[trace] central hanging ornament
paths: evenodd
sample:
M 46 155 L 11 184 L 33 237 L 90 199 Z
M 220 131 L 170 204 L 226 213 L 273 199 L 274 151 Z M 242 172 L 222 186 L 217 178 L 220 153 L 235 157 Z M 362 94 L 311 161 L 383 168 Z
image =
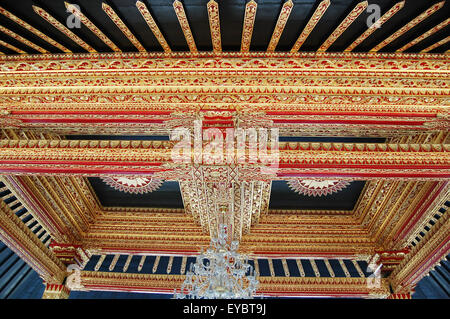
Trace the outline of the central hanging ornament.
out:
M 201 253 L 196 259 L 195 264 L 191 264 L 180 292 L 175 291 L 174 298 L 179 299 L 253 299 L 256 290 L 260 282 L 256 278 L 258 275 L 254 270 L 252 265 L 248 264 L 248 258 L 236 252 L 239 245 L 238 241 L 232 241 L 230 245 L 227 242 L 227 234 L 226 225 L 220 224 L 218 238 L 212 239 L 210 246 L 206 251 Z
M 348 181 L 326 180 L 304 180 L 299 179 L 293 180 L 288 181 L 288 184 L 291 189 L 300 194 L 307 196 L 325 196 L 340 191 L 345 188 L 350 184 Z
M 102 177 L 101 179 L 108 185 L 114 189 L 128 193 L 135 194 L 142 194 L 152 192 L 158 189 L 162 184 L 163 180 L 151 178 L 141 177 L 136 178 L 120 177 Z

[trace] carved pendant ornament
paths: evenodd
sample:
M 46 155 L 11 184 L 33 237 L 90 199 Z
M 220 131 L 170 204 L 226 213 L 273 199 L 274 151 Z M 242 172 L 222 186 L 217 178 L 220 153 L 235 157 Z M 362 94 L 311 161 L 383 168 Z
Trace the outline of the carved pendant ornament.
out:
M 102 177 L 101 180 L 111 187 L 115 189 L 126 193 L 137 194 L 143 194 L 152 192 L 158 189 L 162 184 L 164 180 L 151 178 L 141 177 L 136 178 L 120 177 Z
M 350 183 L 348 181 L 326 180 L 321 181 L 319 180 L 305 180 L 297 179 L 288 181 L 289 187 L 297 193 L 307 196 L 312 196 L 316 197 L 325 196 L 329 195 L 333 193 L 336 193 L 347 187 Z

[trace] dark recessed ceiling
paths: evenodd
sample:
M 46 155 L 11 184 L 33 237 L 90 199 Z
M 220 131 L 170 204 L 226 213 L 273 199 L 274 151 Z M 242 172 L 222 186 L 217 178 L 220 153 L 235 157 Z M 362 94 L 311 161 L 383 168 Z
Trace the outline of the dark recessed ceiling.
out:
M 63 0 L 2 0 L 0 5 L 7 10 L 59 42 L 74 52 L 86 52 L 84 50 L 52 26 L 33 11 L 32 5 L 38 5 L 64 24 L 70 15 L 66 10 Z M 190 51 L 174 11 L 171 0 L 142 0 L 147 6 L 173 51 Z M 407 0 L 403 8 L 357 47 L 353 52 L 367 52 L 401 27 L 419 15 L 433 4 L 441 0 L 425 1 Z M 219 1 L 222 45 L 224 51 L 239 51 L 240 47 L 245 5 L 247 1 L 242 0 Z M 316 51 L 325 40 L 352 10 L 359 1 L 349 0 L 334 0 L 302 47 L 301 51 Z M 114 10 L 148 51 L 163 51 L 160 45 L 135 6 L 136 0 L 105 0 Z M 284 0 L 259 0 L 250 51 L 266 51 L 278 18 Z M 137 50 L 103 11 L 101 6 L 102 0 L 73 0 L 67 2 L 79 5 L 83 13 L 108 37 L 124 52 L 136 52 Z M 309 20 L 320 1 L 308 0 L 293 0 L 294 6 L 278 44 L 276 51 L 289 51 Z M 185 0 L 183 3 L 197 48 L 201 51 L 212 51 L 212 46 L 206 5 L 209 0 Z M 447 2 L 441 9 L 382 49 L 381 52 L 393 52 L 450 17 L 450 2 Z M 368 28 L 366 22 L 372 11 L 366 11 L 361 14 L 327 51 L 341 52 Z M 0 24 L 8 28 L 38 45 L 53 53 L 60 53 L 59 50 L 0 14 Z M 111 52 L 110 48 L 82 24 L 80 29 L 71 30 L 99 52 Z M 448 26 L 409 49 L 405 52 L 417 52 L 447 37 L 450 30 Z M 38 52 L 0 32 L 0 39 L 9 43 L 29 53 Z M 398 0 L 372 0 L 368 3 L 379 5 L 383 16 Z M 449 49 L 448 43 L 430 52 L 441 53 Z M 0 51 L 9 54 L 17 54 L 10 49 L 0 46 Z
M 136 207 L 159 208 L 183 208 L 183 203 L 178 182 L 164 182 L 160 188 L 150 193 L 142 194 L 133 194 L 122 192 L 111 187 L 104 182 L 99 178 L 90 178 L 88 179 L 99 200 L 103 207 Z

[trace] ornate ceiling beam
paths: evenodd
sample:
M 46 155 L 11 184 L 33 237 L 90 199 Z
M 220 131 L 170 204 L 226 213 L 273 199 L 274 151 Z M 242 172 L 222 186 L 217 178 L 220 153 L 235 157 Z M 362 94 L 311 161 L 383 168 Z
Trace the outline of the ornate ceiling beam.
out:
M 241 45 L 241 52 L 249 52 L 250 46 L 256 14 L 257 7 L 257 3 L 253 0 L 251 0 L 246 4 L 245 8 L 245 12 L 242 32 Z
M 0 14 L 4 14 L 3 15 L 16 23 L 27 30 L 33 33 L 44 41 L 45 41 L 61 50 L 61 51 L 66 53 L 70 53 L 73 51 L 71 51 L 45 34 L 33 27 L 29 24 L 14 15 L 8 11 L 1 7 L 0 8 Z
M 446 1 L 442 1 L 433 5 L 417 17 L 409 22 L 386 39 L 384 40 L 372 49 L 371 48 L 370 52 L 377 52 L 384 47 L 420 23 L 433 14 L 441 8 L 442 8 L 445 2 Z
M 97 52 L 93 47 L 88 44 L 76 35 L 65 26 L 43 9 L 37 6 L 32 5 L 32 7 L 35 12 L 54 27 L 67 36 L 67 37 L 90 53 L 94 53 Z
M 267 296 L 308 296 L 335 297 L 372 298 L 376 297 L 380 298 L 387 297 L 389 294 L 388 281 L 381 278 L 379 287 L 373 288 L 367 284 L 367 278 L 342 278 L 288 277 L 259 277 L 260 286 L 257 292 Z M 174 290 L 179 288 L 184 280 L 186 276 L 178 275 L 133 274 L 81 271 L 81 284 L 85 289 L 93 291 L 99 290 L 120 291 L 134 291 L 172 294 Z
M 77 7 L 73 5 L 66 2 L 64 2 L 66 9 L 74 15 L 88 28 L 103 42 L 114 51 L 117 52 L 122 52 L 105 34 L 86 17 Z
M 179 0 L 175 0 L 173 3 L 173 7 L 181 28 L 185 37 L 187 43 L 191 52 L 197 52 L 195 41 L 190 28 L 189 23 L 187 19 L 183 5 Z
M 379 19 L 376 21 L 361 35 L 348 47 L 343 51 L 345 52 L 349 52 L 351 51 L 360 44 L 373 33 L 378 29 L 386 22 L 391 18 L 399 11 L 404 7 L 405 1 L 402 1 L 397 3 L 387 12 Z
M 368 5 L 368 1 L 364 1 L 359 3 L 355 6 L 355 7 L 340 24 L 318 49 L 319 52 L 325 52 L 342 34 L 359 16 L 362 12 L 364 12 Z
M 137 39 L 134 35 L 120 18 L 117 14 L 109 5 L 104 2 L 102 2 L 102 9 L 116 25 L 126 38 L 141 52 L 146 52 L 146 50 L 143 46 Z
M 220 25 L 219 12 L 219 7 L 217 2 L 213 0 L 210 0 L 207 4 L 208 16 L 210 28 L 211 35 L 211 39 L 213 46 L 213 51 L 216 52 L 222 52 L 221 39 Z
M 286 24 L 294 5 L 292 1 L 293 0 L 287 0 L 283 5 L 280 13 L 275 27 L 270 41 L 267 50 L 268 52 L 272 52 L 275 51 L 277 45 L 281 37 L 281 36 Z
M 298 38 L 295 43 L 292 49 L 291 48 L 291 53 L 294 53 L 298 51 L 306 40 L 316 25 L 324 15 L 330 4 L 330 0 L 324 0 L 319 3 L 319 4 L 307 24 Z
M 445 179 L 450 176 L 450 165 L 449 144 L 355 144 L 333 143 L 280 143 L 278 170 L 276 176 L 268 177 L 272 179 L 306 178 L 335 178 L 355 180 L 378 179 L 399 179 L 434 180 Z M 174 142 L 154 141 L 86 141 L 2 140 L 0 144 L 1 174 L 51 174 L 96 176 L 107 173 L 112 174 L 154 174 L 165 179 L 163 172 L 168 172 L 168 168 L 163 164 L 170 164 L 173 176 L 188 176 L 183 165 L 173 163 L 171 149 Z M 259 164 L 248 164 L 246 169 L 258 171 Z
M 143 2 L 137 0 L 136 5 L 136 6 L 149 27 L 162 47 L 166 53 L 168 53 L 172 52 L 169 45 L 168 44 L 151 14 L 146 6 Z

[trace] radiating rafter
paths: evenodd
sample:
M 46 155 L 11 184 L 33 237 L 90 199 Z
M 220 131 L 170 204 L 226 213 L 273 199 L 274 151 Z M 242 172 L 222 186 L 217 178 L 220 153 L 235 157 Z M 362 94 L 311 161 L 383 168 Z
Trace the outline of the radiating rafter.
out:
M 136 1 L 136 6 L 149 27 L 162 47 L 166 53 L 170 53 L 171 51 L 170 47 L 164 37 L 153 18 L 148 9 L 144 3 L 140 1 Z
M 402 52 L 417 44 L 418 43 L 432 35 L 444 28 L 450 24 L 450 18 L 447 19 L 436 26 L 421 35 L 399 49 L 395 51 L 398 52 Z
M 5 27 L 1 25 L 0 26 L 0 31 L 4 33 L 17 41 L 18 41 L 42 53 L 48 53 L 50 52 L 37 45 L 19 35 Z
M 179 0 L 175 0 L 173 3 L 173 7 L 175 11 L 177 17 L 181 28 L 185 37 L 187 43 L 191 52 L 197 52 L 197 50 L 195 42 L 188 22 L 183 5 Z
M 378 29 L 386 22 L 390 19 L 399 11 L 404 7 L 405 1 L 402 1 L 397 3 L 389 10 L 379 19 L 376 21 L 361 35 L 348 47 L 343 51 L 347 52 L 351 51 L 360 44 L 373 33 Z
M 207 4 L 207 8 L 210 28 L 211 36 L 212 43 L 214 52 L 220 52 L 222 51 L 221 42 L 220 21 L 219 16 L 219 7 L 216 1 L 212 0 L 210 0 Z
M 1 40 L 0 41 L 0 45 L 12 50 L 18 53 L 25 54 L 26 52 L 12 45 Z
M 318 22 L 322 17 L 328 8 L 330 4 L 330 0 L 324 0 L 319 3 L 319 4 L 315 11 L 295 43 L 291 50 L 291 54 L 297 52 L 306 40 Z
M 0 13 L 6 17 L 13 21 L 30 32 L 31 32 L 43 40 L 56 47 L 62 51 L 66 53 L 71 53 L 72 51 L 62 45 L 35 28 L 11 13 L 5 9 L 1 7 L 0 8 Z
M 433 50 L 449 42 L 450 42 L 450 36 L 447 37 L 432 45 L 426 48 L 419 52 L 424 53 L 425 53 Z M 444 52 L 447 54 L 448 54 L 449 51 Z
M 421 14 L 388 37 L 388 38 L 384 40 L 372 49 L 371 48 L 370 52 L 376 52 L 378 51 L 399 37 L 436 12 L 437 11 L 444 5 L 445 1 L 443 1 L 433 5 Z
M 368 1 L 364 1 L 359 3 L 355 6 L 355 7 L 347 16 L 341 23 L 325 41 L 318 50 L 320 52 L 325 52 L 342 34 L 359 16 L 362 12 L 364 12 L 368 5 Z
M 279 41 L 284 29 L 291 12 L 294 4 L 291 0 L 289 0 L 284 3 L 278 18 L 275 28 L 268 46 L 267 51 L 272 52 L 274 51 Z
M 93 53 L 97 52 L 97 51 L 84 41 L 76 35 L 47 12 L 43 9 L 39 7 L 33 5 L 33 10 L 45 20 L 49 23 L 54 27 L 64 34 L 73 41 L 86 50 L 91 53 Z
M 66 2 L 64 2 L 65 5 L 68 11 L 69 11 L 74 15 L 88 28 L 102 41 L 115 52 L 121 52 L 121 50 L 96 26 L 75 6 Z
M 252 0 L 246 4 L 245 8 L 245 12 L 243 26 L 241 44 L 241 52 L 249 52 L 255 20 L 257 8 L 257 3 L 253 0 Z
M 102 2 L 102 9 L 116 25 L 119 29 L 128 39 L 140 52 L 146 52 L 146 50 L 143 46 L 137 39 L 134 35 L 120 18 L 117 14 L 109 5 L 104 2 Z

